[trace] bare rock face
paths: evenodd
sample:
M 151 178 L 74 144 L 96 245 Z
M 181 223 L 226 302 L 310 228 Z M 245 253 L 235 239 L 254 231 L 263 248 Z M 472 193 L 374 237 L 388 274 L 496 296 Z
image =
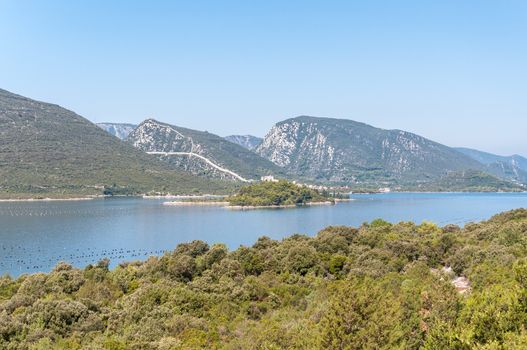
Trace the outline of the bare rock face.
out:
M 456 276 L 456 275 L 452 268 L 448 266 L 445 266 L 440 269 L 431 269 L 431 272 L 435 275 L 439 277 L 443 280 L 449 281 L 459 294 L 464 295 L 468 295 L 471 291 L 471 284 L 469 279 L 463 276 Z
M 258 146 L 260 145 L 263 140 L 262 138 L 257 137 L 250 135 L 229 135 L 231 136 L 226 136 L 225 139 L 229 141 L 239 145 L 249 150 L 253 150 Z
M 465 277 L 457 277 L 452 280 L 452 283 L 458 292 L 459 293 L 463 295 L 470 293 L 471 289 L 470 281 Z
M 350 120 L 310 117 L 304 116 L 286 120 L 275 125 L 266 136 L 255 152 L 298 176 L 317 180 L 352 183 L 383 182 L 387 183 L 405 181 L 428 181 L 439 178 L 446 173 L 466 169 L 482 169 L 482 164 L 448 147 L 411 133 L 398 130 L 384 130 Z
M 153 119 L 148 119 L 144 121 L 129 135 L 128 140 L 137 148 L 147 152 L 194 152 L 199 153 L 199 150 L 193 148 L 193 142 L 191 137 L 184 135 L 174 127 L 164 123 L 161 123 Z
M 241 146 L 211 133 L 184 128 L 160 122 L 153 119 L 148 119 L 143 122 L 127 137 L 126 141 L 130 143 L 135 147 L 147 153 L 156 155 L 162 160 L 175 168 L 184 170 L 195 175 L 238 181 L 249 181 L 270 174 L 280 174 L 282 170 L 271 162 Z
M 98 126 L 112 135 L 113 135 L 117 137 L 122 140 L 126 139 L 126 138 L 137 126 L 137 125 L 125 123 L 97 123 L 96 125 Z

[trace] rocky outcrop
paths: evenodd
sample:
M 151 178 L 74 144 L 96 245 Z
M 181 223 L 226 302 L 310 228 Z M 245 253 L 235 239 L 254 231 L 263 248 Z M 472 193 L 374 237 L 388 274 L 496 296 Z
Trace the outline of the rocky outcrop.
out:
M 257 153 L 300 177 L 324 181 L 352 183 L 383 182 L 409 182 L 428 181 L 439 178 L 449 172 L 467 169 L 483 169 L 482 164 L 448 147 L 411 133 L 398 130 L 384 130 L 351 120 L 308 117 L 304 116 L 286 120 L 275 125 L 256 149 Z
M 122 140 L 126 139 L 126 138 L 137 126 L 138 125 L 123 123 L 97 123 L 96 125 L 98 126 L 112 135 L 113 135 L 117 137 Z
M 239 145 L 249 150 L 253 150 L 258 146 L 260 145 L 263 140 L 262 138 L 257 137 L 250 135 L 229 135 L 231 136 L 226 136 L 225 139 L 229 141 Z
M 128 136 L 127 141 L 137 148 L 147 153 L 156 155 L 162 160 L 168 163 L 175 168 L 184 170 L 195 175 L 246 182 L 270 174 L 279 174 L 282 170 L 271 162 L 246 149 L 219 136 L 206 132 L 183 128 L 157 121 L 153 119 L 148 119 L 143 122 Z

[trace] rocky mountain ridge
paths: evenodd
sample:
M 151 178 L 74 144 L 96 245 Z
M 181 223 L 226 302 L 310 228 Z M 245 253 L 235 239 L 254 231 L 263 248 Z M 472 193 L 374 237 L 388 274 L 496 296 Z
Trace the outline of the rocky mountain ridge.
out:
M 466 170 L 485 171 L 486 167 L 479 162 L 451 148 L 411 133 L 399 130 L 386 130 L 350 120 L 301 116 L 276 123 L 255 151 L 259 154 L 299 177 L 324 182 L 356 184 L 415 184 L 435 181 L 451 173 Z
M 116 136 L 117 137 L 122 140 L 126 139 L 126 137 L 138 126 L 134 124 L 124 123 L 97 123 L 96 125 L 98 126 L 112 135 Z
M 249 150 L 253 150 L 258 146 L 260 145 L 263 140 L 263 139 L 255 136 L 249 135 L 229 135 L 231 136 L 226 136 L 225 139 L 229 141 L 237 144 Z
M 219 136 L 206 132 L 184 128 L 160 122 L 153 119 L 148 119 L 143 122 L 125 139 L 135 147 L 147 153 L 155 155 L 175 168 L 184 170 L 196 175 L 246 182 L 258 179 L 262 176 L 272 174 L 284 174 L 283 170 L 267 160 L 237 144 L 231 142 Z
M 520 183 L 527 184 L 527 158 L 518 155 L 506 156 L 495 155 L 490 153 L 468 148 L 455 148 L 460 152 L 485 165 L 488 172 L 497 176 L 503 178 Z

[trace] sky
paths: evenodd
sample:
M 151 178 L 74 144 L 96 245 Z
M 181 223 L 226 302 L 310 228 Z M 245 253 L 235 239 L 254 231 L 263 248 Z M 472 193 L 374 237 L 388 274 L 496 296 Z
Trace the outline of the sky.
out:
M 281 0 L 97 1 L 54 1 L 0 0 L 0 88 L 36 99 L 59 104 L 95 122 L 139 122 L 150 117 L 177 125 L 212 132 L 220 135 L 245 134 L 264 136 L 274 123 L 287 118 L 304 115 L 353 119 L 383 128 L 407 130 L 451 146 L 466 146 L 504 155 L 518 153 L 527 156 L 527 0 L 413 0 L 314 1 Z

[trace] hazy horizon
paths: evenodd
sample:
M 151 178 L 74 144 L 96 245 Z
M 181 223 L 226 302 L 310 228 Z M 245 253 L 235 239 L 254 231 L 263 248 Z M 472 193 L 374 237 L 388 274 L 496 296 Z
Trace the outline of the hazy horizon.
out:
M 368 2 L 332 1 L 245 2 L 237 1 L 161 1 L 142 3 L 93 1 L 88 3 L 60 1 L 7 1 L 0 2 L 0 36 L 4 51 L 0 57 L 1 88 L 31 98 L 61 105 L 95 122 L 138 123 L 149 117 L 169 123 L 222 135 L 249 134 L 262 137 L 277 121 L 301 115 L 351 119 L 385 129 L 402 129 L 453 147 L 467 147 L 502 155 L 527 155 L 525 136 L 527 125 L 525 97 L 527 93 L 527 3 L 517 0 L 498 4 L 491 1 L 444 1 L 439 3 L 374 1 Z

